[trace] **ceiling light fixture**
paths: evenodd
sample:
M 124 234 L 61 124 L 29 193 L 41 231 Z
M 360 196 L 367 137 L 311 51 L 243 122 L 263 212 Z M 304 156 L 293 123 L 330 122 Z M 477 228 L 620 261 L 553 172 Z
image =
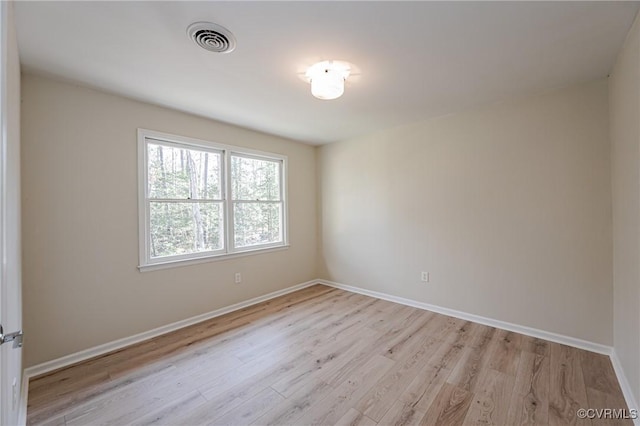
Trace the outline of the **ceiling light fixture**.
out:
M 315 64 L 308 68 L 306 76 L 311 86 L 311 92 L 314 97 L 324 100 L 331 100 L 340 97 L 344 92 L 344 84 L 350 73 L 351 69 L 348 63 L 337 61 L 323 61 Z

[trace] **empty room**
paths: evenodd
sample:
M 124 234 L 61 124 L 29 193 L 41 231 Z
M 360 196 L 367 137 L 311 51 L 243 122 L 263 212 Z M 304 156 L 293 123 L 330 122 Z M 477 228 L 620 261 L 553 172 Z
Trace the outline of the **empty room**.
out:
M 522 425 L 640 425 L 640 2 L 216 1 L 53 1 L 0 1 L 0 424 L 5 425 Z

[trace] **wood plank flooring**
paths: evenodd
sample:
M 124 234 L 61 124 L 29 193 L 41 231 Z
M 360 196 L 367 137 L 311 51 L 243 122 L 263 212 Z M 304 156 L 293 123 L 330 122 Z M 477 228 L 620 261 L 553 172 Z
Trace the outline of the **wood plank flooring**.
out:
M 627 409 L 610 361 L 606 356 L 430 312 L 323 286 L 317 285 L 32 379 L 29 386 L 28 425 L 250 425 L 308 425 L 369 425 L 424 424 L 429 425 L 604 424 L 633 424 L 628 420 L 589 420 L 576 417 L 578 408 Z

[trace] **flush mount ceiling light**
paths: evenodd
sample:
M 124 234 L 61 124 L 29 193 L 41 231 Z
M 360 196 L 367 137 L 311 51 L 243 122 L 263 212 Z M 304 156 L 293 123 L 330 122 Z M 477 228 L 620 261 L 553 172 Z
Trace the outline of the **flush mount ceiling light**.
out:
M 331 100 L 340 97 L 344 92 L 344 84 L 350 73 L 351 68 L 348 63 L 340 61 L 323 61 L 315 64 L 310 67 L 305 74 L 311 86 L 311 92 L 314 97 L 324 100 Z

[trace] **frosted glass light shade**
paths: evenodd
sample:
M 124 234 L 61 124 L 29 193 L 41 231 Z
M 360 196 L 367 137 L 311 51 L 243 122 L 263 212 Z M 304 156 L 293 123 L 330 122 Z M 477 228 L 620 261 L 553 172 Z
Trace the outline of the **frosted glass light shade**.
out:
M 344 92 L 344 79 L 340 73 L 330 70 L 326 70 L 322 73 L 319 73 L 311 79 L 311 93 L 317 98 L 327 100 L 335 99 L 341 96 Z
M 349 74 L 349 67 L 343 63 L 332 61 L 324 61 L 315 64 L 309 68 L 306 74 L 311 84 L 311 92 L 314 97 L 324 100 L 330 100 L 335 99 L 343 95 L 345 81 Z

